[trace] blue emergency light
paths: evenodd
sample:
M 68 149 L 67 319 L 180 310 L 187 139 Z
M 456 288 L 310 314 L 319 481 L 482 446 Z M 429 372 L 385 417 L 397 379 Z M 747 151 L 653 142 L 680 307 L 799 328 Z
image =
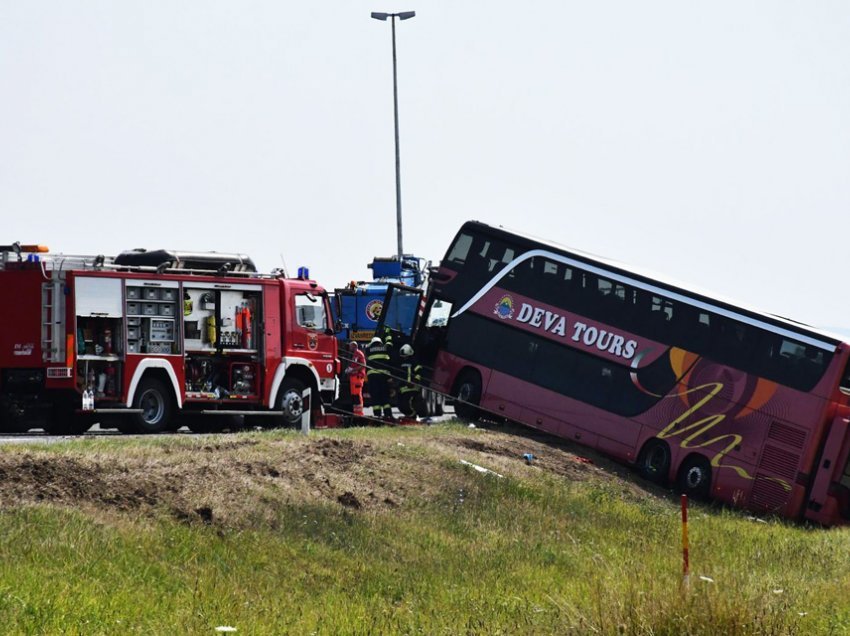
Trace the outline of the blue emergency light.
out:
M 299 266 L 297 272 L 297 276 L 299 279 L 306 280 L 310 278 L 309 273 L 309 268 L 304 266 Z

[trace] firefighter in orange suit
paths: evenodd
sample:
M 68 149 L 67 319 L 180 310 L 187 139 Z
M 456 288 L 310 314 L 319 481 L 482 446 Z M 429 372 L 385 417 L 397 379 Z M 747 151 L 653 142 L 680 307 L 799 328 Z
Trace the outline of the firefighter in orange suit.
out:
M 351 341 L 348 346 L 349 358 L 349 364 L 345 373 L 349 376 L 350 392 L 352 399 L 352 410 L 355 415 L 363 415 L 363 389 L 366 378 L 366 360 L 365 355 L 358 345 L 356 341 Z

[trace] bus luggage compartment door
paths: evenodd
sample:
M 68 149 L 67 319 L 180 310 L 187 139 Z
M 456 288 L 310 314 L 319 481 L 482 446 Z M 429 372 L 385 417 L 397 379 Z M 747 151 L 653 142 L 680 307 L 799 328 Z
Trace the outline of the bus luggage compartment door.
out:
M 836 464 L 844 444 L 850 422 L 847 418 L 839 416 L 833 419 L 822 454 L 814 468 L 814 479 L 804 514 L 804 518 L 826 525 L 830 525 L 836 521 L 839 515 L 838 502 L 834 494 L 830 492 L 833 478 L 839 468 Z

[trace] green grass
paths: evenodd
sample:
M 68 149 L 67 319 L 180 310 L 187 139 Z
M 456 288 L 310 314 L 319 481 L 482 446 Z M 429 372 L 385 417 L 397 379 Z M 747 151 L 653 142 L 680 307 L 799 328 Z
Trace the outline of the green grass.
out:
M 5 633 L 40 634 L 214 634 L 216 625 L 234 625 L 240 634 L 370 634 L 393 633 L 454 634 L 842 634 L 850 632 L 850 532 L 810 529 L 778 521 L 756 522 L 737 512 L 693 506 L 690 525 L 692 570 L 690 590 L 682 589 L 678 502 L 673 499 L 626 496 L 614 481 L 571 481 L 529 470 L 529 477 L 497 479 L 441 459 L 432 479 L 446 485 L 437 500 L 415 500 L 388 512 L 352 512 L 330 504 L 282 507 L 274 523 L 240 529 L 174 522 L 165 515 L 153 518 L 108 517 L 41 506 L 0 509 L 0 623 Z M 432 429 L 325 432 L 338 437 L 414 440 L 433 434 Z M 390 446 L 412 460 L 425 452 L 420 448 Z M 104 449 L 99 442 L 82 442 L 80 448 Z

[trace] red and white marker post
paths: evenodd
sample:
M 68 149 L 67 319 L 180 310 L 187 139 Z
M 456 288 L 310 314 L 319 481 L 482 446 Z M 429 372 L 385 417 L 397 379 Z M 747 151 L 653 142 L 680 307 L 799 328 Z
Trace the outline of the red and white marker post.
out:
M 687 495 L 683 494 L 681 496 L 682 537 L 683 572 L 682 584 L 685 591 L 689 590 L 689 552 L 688 529 L 688 500 Z

